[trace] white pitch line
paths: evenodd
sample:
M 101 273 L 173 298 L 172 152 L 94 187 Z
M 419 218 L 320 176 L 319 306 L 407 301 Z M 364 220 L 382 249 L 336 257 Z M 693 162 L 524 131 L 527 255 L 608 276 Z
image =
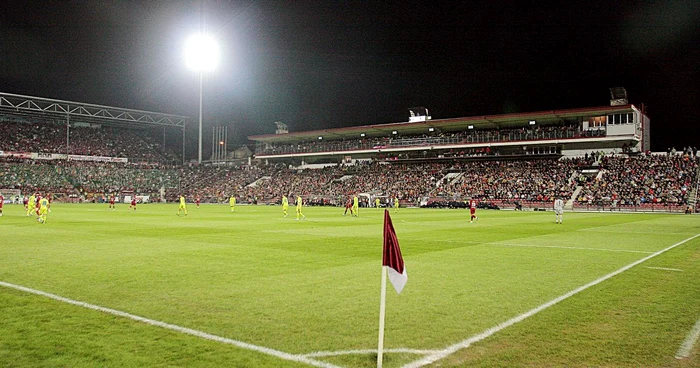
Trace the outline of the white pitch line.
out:
M 580 287 L 558 297 L 552 300 L 500 324 L 486 330 L 479 334 L 459 342 L 426 357 L 404 365 L 403 368 L 418 368 L 444 358 L 464 348 L 468 347 L 472 344 L 481 341 L 502 330 L 526 319 L 572 296 L 628 270 L 633 267 L 700 236 L 700 233 L 681 241 L 621 268 Z
M 680 269 L 673 268 L 657 267 L 646 266 L 646 268 L 651 269 L 660 270 L 673 271 L 680 272 L 684 272 L 684 270 Z
M 379 351 L 376 349 L 362 349 L 358 350 L 330 351 L 321 351 L 300 355 L 304 357 L 324 357 L 345 355 L 362 354 L 369 354 L 376 353 Z M 401 353 L 418 354 L 423 355 L 432 354 L 438 352 L 438 350 L 410 349 L 406 348 L 397 348 L 393 349 L 384 349 L 383 351 L 386 353 Z
M 273 356 L 286 360 L 309 364 L 313 366 L 327 368 L 341 368 L 332 364 L 315 360 L 299 355 L 292 354 L 269 348 L 255 345 L 236 340 L 226 338 L 200 331 L 147 318 L 121 311 L 71 299 L 42 291 L 22 286 L 0 281 L 0 285 L 9 288 L 33 294 L 42 296 L 69 304 L 82 307 L 133 320 L 155 326 L 198 337 L 205 339 L 235 346 Z
M 518 247 L 527 247 L 550 248 L 566 249 L 583 250 L 603 251 L 616 252 L 623 252 L 636 253 L 651 254 L 654 253 L 650 251 L 630 250 L 617 249 L 597 248 L 581 247 L 559 246 L 536 245 L 528 244 L 522 244 L 500 243 L 485 243 L 487 244 L 507 246 Z
M 681 359 L 688 358 L 692 349 L 694 345 L 697 341 L 700 336 L 700 318 L 691 330 L 686 338 L 680 347 L 675 356 L 676 359 Z

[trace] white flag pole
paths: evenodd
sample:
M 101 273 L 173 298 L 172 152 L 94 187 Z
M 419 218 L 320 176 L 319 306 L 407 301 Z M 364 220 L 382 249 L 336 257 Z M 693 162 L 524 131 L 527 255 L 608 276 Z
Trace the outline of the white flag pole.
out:
M 377 368 L 382 368 L 383 352 L 384 330 L 385 311 L 386 293 L 387 266 L 382 266 L 381 288 L 380 307 L 379 327 L 378 348 L 377 364 Z

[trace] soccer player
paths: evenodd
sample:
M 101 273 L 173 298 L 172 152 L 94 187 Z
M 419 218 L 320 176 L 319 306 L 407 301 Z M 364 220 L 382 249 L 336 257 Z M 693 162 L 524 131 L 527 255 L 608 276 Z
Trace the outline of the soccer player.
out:
M 3 213 L 2 214 L 3 210 L 4 198 L 1 192 L 0 195 L 0 217 L 2 217 Z
M 555 213 L 555 223 L 560 224 L 562 224 L 563 220 L 564 203 L 562 199 L 557 197 L 554 202 L 553 208 Z
M 52 194 L 48 193 L 50 194 L 47 194 L 48 204 L 48 212 L 51 213 Z
M 32 212 L 36 209 L 36 194 L 34 193 L 32 193 L 28 200 L 26 217 L 27 216 L 30 216 Z
M 352 200 L 353 199 L 348 198 L 345 205 L 345 210 L 343 216 L 344 216 L 347 214 L 348 210 L 352 213 L 350 214 L 353 215 Z
M 302 220 L 305 219 L 306 216 L 302 213 L 302 208 L 303 202 L 301 197 L 299 196 L 297 196 L 296 201 L 296 220 L 299 220 L 299 217 L 302 216 Z
M 398 212 L 399 210 L 399 205 L 400 207 L 398 196 L 394 196 L 394 206 L 395 212 Z
M 40 193 L 37 193 L 35 201 L 35 206 L 36 210 L 35 211 L 37 216 L 39 216 L 40 204 L 42 198 Z
M 470 217 L 470 223 L 473 223 L 474 220 L 478 221 L 478 217 L 476 215 L 477 201 L 473 199 L 471 199 L 470 201 L 469 199 Z
M 185 197 L 181 194 L 179 198 L 179 202 L 180 202 L 178 211 L 177 215 L 180 216 L 180 212 L 183 211 L 184 211 L 185 216 L 187 216 L 186 201 Z
M 108 208 L 112 210 L 115 210 L 115 199 L 116 199 L 114 194 L 112 194 L 109 199 L 109 206 Z
M 137 202 L 135 195 L 134 198 L 133 196 L 130 204 L 129 209 L 132 209 L 132 207 L 135 212 L 136 208 Z
M 200 198 L 198 195 L 195 200 L 196 206 L 198 208 L 200 208 Z
M 288 197 L 285 195 L 283 195 L 282 198 L 282 206 L 283 212 L 285 219 L 288 215 L 288 205 L 289 207 Z
M 359 201 L 357 195 L 355 195 L 357 194 L 353 195 L 353 207 L 352 205 L 353 214 L 355 217 L 359 217 Z
M 38 216 L 37 219 L 40 223 L 45 224 L 48 211 L 49 202 L 47 198 L 45 197 L 39 201 L 39 208 L 37 212 Z
M 375 198 L 375 208 L 380 208 L 380 202 L 381 202 L 379 198 L 377 198 L 379 197 Z
M 28 208 L 28 198 L 26 195 L 22 197 L 22 201 L 24 206 L 24 209 L 27 210 Z
M 235 209 L 236 199 L 235 195 L 232 195 L 229 200 L 230 210 L 232 212 L 234 212 Z

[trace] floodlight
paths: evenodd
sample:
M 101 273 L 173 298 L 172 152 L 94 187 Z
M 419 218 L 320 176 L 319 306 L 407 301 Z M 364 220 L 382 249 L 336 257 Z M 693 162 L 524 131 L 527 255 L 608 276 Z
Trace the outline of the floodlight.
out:
M 186 65 L 199 73 L 199 125 L 198 148 L 198 163 L 202 163 L 202 123 L 203 73 L 206 71 L 211 71 L 217 66 L 219 59 L 219 48 L 215 40 L 206 34 L 198 33 L 189 37 L 185 42 L 184 55 Z
M 433 132 L 434 130 L 433 126 L 432 128 L 431 126 L 428 130 L 429 132 Z
M 392 131 L 392 134 L 395 135 L 397 134 L 397 131 Z
M 365 133 L 361 133 L 360 135 L 361 137 L 365 137 Z
M 472 125 L 468 125 L 468 129 L 474 129 L 474 126 Z
M 320 136 L 319 135 L 318 140 L 322 140 L 323 138 L 324 137 Z
M 220 53 L 218 45 L 212 37 L 202 33 L 197 33 L 197 34 L 190 36 L 185 43 L 184 53 L 186 65 L 190 68 L 197 71 L 211 71 L 218 65 Z
M 531 120 L 530 122 L 529 120 L 529 125 L 535 125 L 536 123 L 536 121 L 535 120 Z

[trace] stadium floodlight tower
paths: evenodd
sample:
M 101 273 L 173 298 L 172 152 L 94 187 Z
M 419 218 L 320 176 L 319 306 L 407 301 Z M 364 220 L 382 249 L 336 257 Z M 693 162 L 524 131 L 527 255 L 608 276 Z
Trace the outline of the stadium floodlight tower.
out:
M 203 76 L 204 72 L 209 72 L 214 70 L 218 64 L 219 60 L 219 50 L 218 45 L 214 39 L 205 33 L 198 33 L 191 36 L 186 40 L 184 53 L 186 65 L 191 69 L 199 73 L 199 124 L 198 147 L 198 163 L 202 163 L 202 117 L 203 83 Z

